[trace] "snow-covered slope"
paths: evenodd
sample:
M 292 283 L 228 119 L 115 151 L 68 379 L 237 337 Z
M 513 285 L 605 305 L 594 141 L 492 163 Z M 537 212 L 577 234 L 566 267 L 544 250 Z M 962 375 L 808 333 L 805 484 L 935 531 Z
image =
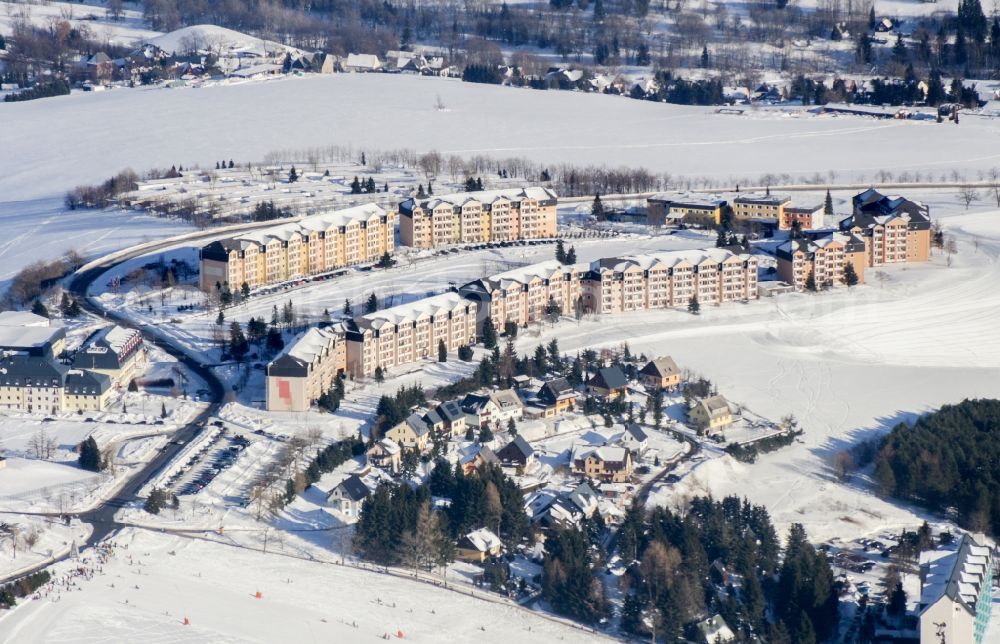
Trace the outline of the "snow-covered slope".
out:
M 380 74 L 334 74 L 237 85 L 175 90 L 155 89 L 121 90 L 0 105 L 0 120 L 5 124 L 5 153 L 0 160 L 0 199 L 32 198 L 62 192 L 74 184 L 101 180 L 129 165 L 138 170 L 175 164 L 210 164 L 221 157 L 254 162 L 273 150 L 337 144 L 505 156 L 525 156 L 547 163 L 627 165 L 680 176 L 757 177 L 765 173 L 829 178 L 831 170 L 839 181 L 876 178 L 878 171 L 931 173 L 935 181 L 955 169 L 977 179 L 977 171 L 1000 164 L 1000 151 L 995 144 L 1000 124 L 967 116 L 959 126 L 905 121 L 879 121 L 852 117 L 776 116 L 768 112 L 747 116 L 718 115 L 713 108 L 668 105 L 611 96 L 478 85 L 451 80 Z M 41 141 L 58 141 L 58 155 Z M 447 110 L 435 109 L 439 95 Z
M 185 27 L 150 39 L 147 43 L 155 45 L 167 52 L 182 54 L 194 50 L 208 50 L 218 52 L 246 52 L 260 55 L 277 52 L 294 52 L 298 50 L 275 42 L 261 39 L 230 29 L 213 25 L 204 24 Z

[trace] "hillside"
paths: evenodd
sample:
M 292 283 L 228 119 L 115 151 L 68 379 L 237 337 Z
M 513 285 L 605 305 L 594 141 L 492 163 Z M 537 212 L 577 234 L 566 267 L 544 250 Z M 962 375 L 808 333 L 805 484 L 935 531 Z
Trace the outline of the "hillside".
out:
M 168 53 L 182 54 L 197 50 L 207 50 L 216 52 L 243 53 L 261 56 L 270 53 L 287 51 L 294 52 L 299 50 L 272 41 L 264 40 L 246 34 L 219 26 L 203 24 L 181 28 L 148 40 L 148 43 L 159 47 Z

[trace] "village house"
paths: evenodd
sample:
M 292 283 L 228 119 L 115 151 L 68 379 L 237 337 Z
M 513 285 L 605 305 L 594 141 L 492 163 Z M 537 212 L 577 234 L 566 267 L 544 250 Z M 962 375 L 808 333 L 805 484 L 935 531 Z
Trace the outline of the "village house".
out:
M 496 456 L 503 467 L 514 469 L 518 474 L 522 474 L 528 467 L 536 461 L 534 451 L 530 444 L 521 436 L 515 436 L 512 441 L 496 452 Z
M 559 199 L 550 189 L 539 187 L 482 191 L 407 199 L 399 204 L 400 240 L 403 245 L 419 248 L 432 248 L 444 245 L 467 243 L 478 243 L 554 237 L 557 233 L 556 207 Z
M 500 411 L 488 393 L 480 393 L 476 394 L 467 394 L 459 404 L 462 409 L 466 414 L 468 418 L 475 418 L 478 427 L 483 427 L 498 422 Z
M 639 458 L 646 450 L 648 446 L 648 437 L 644 430 L 637 424 L 633 423 L 628 425 L 623 433 L 618 439 L 618 443 L 623 447 L 627 449 L 633 454 L 634 458 Z
M 649 361 L 638 373 L 640 382 L 648 389 L 658 389 L 675 390 L 681 384 L 681 372 L 674 360 L 669 356 L 664 356 Z
M 387 431 L 384 435 L 402 447 L 416 450 L 422 452 L 426 449 L 430 436 L 429 427 L 418 412 L 414 412 L 401 422 Z
M 331 271 L 342 267 L 379 261 L 385 254 L 393 255 L 395 248 L 395 215 L 371 203 L 301 218 L 295 222 L 281 224 L 209 243 L 200 250 L 200 289 L 209 293 L 216 292 L 217 285 L 228 285 L 232 292 L 239 291 L 244 283 L 251 289 L 269 284 Z
M 541 417 L 548 418 L 562 414 L 571 409 L 576 404 L 577 393 L 565 378 L 560 377 L 545 382 L 538 391 L 536 399 L 541 412 Z
M 389 438 L 383 438 L 367 450 L 366 454 L 367 462 L 372 466 L 397 474 L 401 468 L 401 449 L 399 445 Z
M 443 420 L 445 430 L 453 437 L 461 437 L 465 435 L 467 425 L 466 421 L 467 417 L 465 413 L 456 401 L 445 401 L 437 406 L 435 410 L 440 418 Z
M 697 400 L 688 411 L 688 417 L 691 423 L 698 428 L 710 433 L 730 425 L 733 421 L 733 416 L 731 408 L 727 400 L 721 394 Z
M 487 465 L 499 465 L 499 460 L 494 452 L 488 447 L 483 444 L 478 446 L 473 446 L 465 456 L 459 461 L 462 467 L 463 473 L 467 476 L 474 474 L 481 468 Z
M 859 283 L 863 283 L 866 260 L 866 244 L 858 235 L 833 232 L 817 237 L 798 239 L 791 239 L 779 245 L 775 252 L 777 263 L 777 274 L 779 279 L 791 285 L 797 290 L 806 290 L 808 278 L 812 274 L 815 287 L 819 289 L 846 284 L 846 267 L 849 263 L 853 268 Z
M 341 63 L 342 71 L 349 73 L 356 72 L 374 72 L 382 69 L 382 64 L 378 56 L 373 54 L 360 54 L 350 53 Z
M 327 498 L 327 505 L 347 517 L 358 517 L 365 499 L 371 494 L 371 490 L 358 475 L 351 475 L 331 490 Z
M 481 563 L 490 558 L 499 556 L 502 552 L 503 546 L 500 538 L 486 528 L 481 528 L 465 534 L 457 542 L 455 550 L 455 558 L 460 561 Z
M 332 327 L 310 329 L 280 356 L 269 363 L 266 368 L 266 407 L 268 411 L 307 411 L 320 396 L 332 387 L 336 378 L 346 370 L 346 350 L 343 334 Z
M 581 450 L 579 454 L 574 454 L 571 466 L 573 472 L 595 480 L 620 483 L 628 481 L 631 477 L 633 472 L 633 463 L 631 452 L 624 448 L 604 446 L 600 447 Z
M 450 353 L 476 342 L 476 320 L 477 304 L 452 291 L 361 316 L 346 323 L 347 371 L 356 378 L 373 376 L 377 367 L 387 370 L 435 355 L 440 341 Z
M 617 366 L 598 368 L 594 376 L 587 381 L 587 394 L 609 400 L 615 399 L 625 395 L 627 386 L 627 380 L 623 371 Z

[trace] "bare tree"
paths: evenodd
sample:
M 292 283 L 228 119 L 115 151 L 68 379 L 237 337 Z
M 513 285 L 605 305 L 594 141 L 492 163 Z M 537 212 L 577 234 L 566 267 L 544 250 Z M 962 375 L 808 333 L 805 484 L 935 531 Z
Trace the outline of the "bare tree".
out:
M 957 253 L 957 245 L 953 238 L 948 237 L 944 244 L 944 249 L 947 255 L 946 262 L 948 267 L 952 266 L 953 260 L 953 255 Z
M 996 201 L 998 207 L 1000 207 L 1000 168 L 994 167 L 989 170 L 988 176 L 991 184 L 990 188 Z
M 967 186 L 960 189 L 958 193 L 959 198 L 964 204 L 966 209 L 968 210 L 971 203 L 979 201 L 981 197 L 977 190 L 971 186 Z
M 855 461 L 849 450 L 842 450 L 834 455 L 833 460 L 833 467 L 837 477 L 841 482 L 848 480 L 855 466 Z

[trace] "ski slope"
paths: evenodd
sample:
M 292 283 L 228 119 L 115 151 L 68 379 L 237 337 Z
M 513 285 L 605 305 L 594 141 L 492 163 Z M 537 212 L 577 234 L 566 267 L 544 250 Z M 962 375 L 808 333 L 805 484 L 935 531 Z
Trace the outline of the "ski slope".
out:
M 0 617 L 0 642 L 43 642 L 78 643 L 139 641 L 166 644 L 189 642 L 245 643 L 268 642 L 369 642 L 401 631 L 406 640 L 418 642 L 464 642 L 557 641 L 590 642 L 604 639 L 506 604 L 487 602 L 442 588 L 354 568 L 300 560 L 171 535 L 129 528 L 113 540 L 120 545 L 92 580 L 75 578 L 81 592 L 63 591 L 23 605 Z M 82 564 L 86 568 L 96 568 L 91 551 Z M 64 571 L 81 564 L 67 562 L 57 569 Z

